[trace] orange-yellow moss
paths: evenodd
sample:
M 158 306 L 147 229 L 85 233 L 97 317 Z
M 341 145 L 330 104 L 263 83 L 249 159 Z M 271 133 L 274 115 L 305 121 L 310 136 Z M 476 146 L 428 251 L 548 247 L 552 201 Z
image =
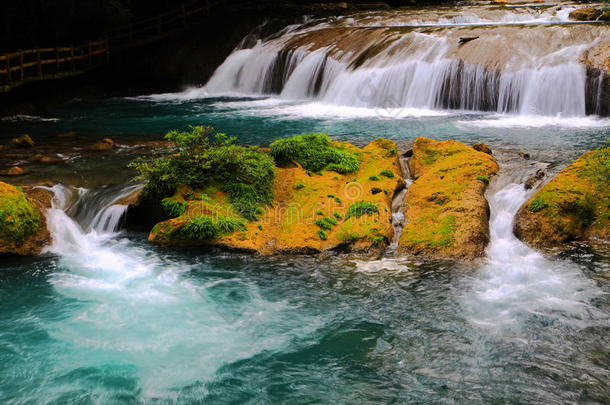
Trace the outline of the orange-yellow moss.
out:
M 412 156 L 409 162 L 410 171 L 416 179 L 407 191 L 406 198 L 405 216 L 406 224 L 400 237 L 398 252 L 403 253 L 421 254 L 437 258 L 464 258 L 480 256 L 488 240 L 488 208 L 484 193 L 490 177 L 497 173 L 498 166 L 493 157 L 458 142 L 450 140 L 441 142 L 425 138 L 417 138 L 414 143 Z
M 356 154 L 360 162 L 359 172 L 343 175 L 328 170 L 320 174 L 309 173 L 297 164 L 290 167 L 278 168 L 274 185 L 274 200 L 272 205 L 266 207 L 258 221 L 246 222 L 246 229 L 222 236 L 206 243 L 233 249 L 254 251 L 262 254 L 312 252 L 329 250 L 344 245 L 363 250 L 376 246 L 382 246 L 392 238 L 391 215 L 391 203 L 395 190 L 403 184 L 395 144 L 391 141 L 378 139 L 361 149 L 347 143 L 333 142 L 337 146 L 342 146 Z M 171 235 L 176 235 L 175 230 L 183 225 L 194 215 L 214 215 L 238 217 L 225 194 L 217 190 L 206 189 L 202 191 L 207 197 L 200 201 L 191 198 L 188 202 L 186 212 L 178 218 L 160 224 L 150 233 L 149 241 L 160 243 L 172 243 Z M 349 205 L 358 201 L 367 201 L 376 204 L 379 209 L 377 213 L 364 215 L 358 218 L 345 219 Z M 319 236 L 320 227 L 314 221 L 325 218 L 333 218 L 338 223 L 325 230 L 326 241 Z M 394 178 L 379 175 L 384 169 L 394 172 Z M 184 198 L 184 191 L 179 191 L 177 198 Z M 189 241 L 174 240 L 175 243 L 188 243 Z M 370 180 L 370 176 L 377 176 L 379 180 Z
M 607 241 L 610 237 L 610 186 L 608 182 L 610 163 L 610 148 L 606 147 L 586 153 L 562 171 L 553 179 L 539 190 L 517 213 L 515 224 L 515 232 L 519 238 L 534 246 L 541 247 L 554 247 L 573 240 L 599 239 Z

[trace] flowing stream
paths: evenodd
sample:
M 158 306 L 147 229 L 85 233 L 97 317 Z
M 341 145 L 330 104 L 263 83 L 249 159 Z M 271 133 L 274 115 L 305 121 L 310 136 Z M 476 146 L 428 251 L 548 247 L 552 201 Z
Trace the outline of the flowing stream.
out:
M 44 185 L 53 179 L 53 206 L 46 214 L 53 240 L 42 257 L 1 259 L 0 266 L 0 404 L 128 403 L 512 403 L 545 404 L 607 403 L 610 393 L 610 258 L 581 247 L 560 256 L 547 256 L 522 244 L 512 233 L 515 212 L 531 194 L 522 185 L 543 164 L 549 176 L 609 138 L 608 101 L 603 95 L 604 78 L 580 63 L 603 45 L 609 28 L 601 23 L 570 23 L 567 17 L 575 5 L 450 7 L 390 13 L 379 11 L 318 20 L 307 19 L 270 37 L 247 40 L 227 58 L 207 84 L 175 93 L 72 102 L 50 110 L 45 117 L 7 117 L 0 120 L 0 137 L 27 131 L 46 154 L 61 153 L 66 162 L 56 165 L 31 164 L 22 181 Z M 121 202 L 142 185 L 132 183 L 133 172 L 124 168 L 145 141 L 159 141 L 165 131 L 209 123 L 244 144 L 267 145 L 276 138 L 310 132 L 327 132 L 334 138 L 361 146 L 378 137 L 390 138 L 404 151 L 417 136 L 489 144 L 502 169 L 488 187 L 491 241 L 481 262 L 465 264 L 393 256 L 394 243 L 380 261 L 342 257 L 261 257 L 192 249 L 163 249 L 147 244 L 147 235 L 122 229 L 126 208 Z M 120 146 L 107 153 L 91 155 L 82 148 L 105 137 L 112 137 Z M 402 194 L 393 201 L 393 224 L 398 235 L 404 223 Z M 77 131 L 74 139 L 55 136 L 65 131 Z M 460 46 L 461 36 L 480 36 Z M 528 152 L 532 159 L 519 158 L 518 152 Z

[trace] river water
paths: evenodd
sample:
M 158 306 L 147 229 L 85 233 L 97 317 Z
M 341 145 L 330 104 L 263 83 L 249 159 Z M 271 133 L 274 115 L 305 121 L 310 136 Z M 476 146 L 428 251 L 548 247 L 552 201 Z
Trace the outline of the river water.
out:
M 32 259 L 4 258 L 0 262 L 0 402 L 9 404 L 50 403 L 495 403 L 607 403 L 610 393 L 610 258 L 581 247 L 558 257 L 545 256 L 520 243 L 511 232 L 514 213 L 529 196 L 522 184 L 542 160 L 551 174 L 610 137 L 610 121 L 575 107 L 571 114 L 533 112 L 519 108 L 483 112 L 468 103 L 458 108 L 406 101 L 400 104 L 350 103 L 345 96 L 333 100 L 318 96 L 289 97 L 284 93 L 214 94 L 208 86 L 169 94 L 80 101 L 52 109 L 43 117 L 11 117 L 0 121 L 0 134 L 30 133 L 40 146 L 66 157 L 66 163 L 55 166 L 30 166 L 32 174 L 16 181 L 62 183 L 50 188 L 56 197 L 46 217 L 54 239 L 44 255 Z M 120 229 L 125 206 L 112 205 L 139 186 L 124 165 L 135 156 L 134 142 L 161 139 L 164 131 L 205 123 L 238 138 L 241 143 L 266 145 L 275 138 L 308 132 L 328 132 L 332 137 L 362 145 L 379 136 L 393 139 L 405 150 L 416 136 L 486 143 L 493 149 L 502 169 L 486 193 L 491 209 L 491 241 L 483 261 L 468 264 L 387 257 L 377 260 L 348 257 L 258 257 L 193 249 L 185 250 L 162 249 L 146 243 L 146 235 Z M 515 14 L 450 14 L 433 24 L 502 24 L 565 21 L 565 12 L 528 10 Z M 425 13 L 407 20 L 374 14 L 346 23 L 431 25 Z M 111 152 L 91 156 L 81 148 L 107 135 L 124 145 Z M 56 134 L 75 130 L 79 135 L 67 142 Z M 529 161 L 519 157 L 517 152 L 530 153 Z

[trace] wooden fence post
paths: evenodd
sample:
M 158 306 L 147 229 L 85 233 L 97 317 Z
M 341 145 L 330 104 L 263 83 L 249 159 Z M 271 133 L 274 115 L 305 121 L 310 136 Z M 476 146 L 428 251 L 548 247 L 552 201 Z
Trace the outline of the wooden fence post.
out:
M 19 51 L 20 55 L 20 80 L 23 81 L 24 79 L 24 55 L 23 50 L 21 50 Z
M 42 65 L 41 61 L 41 57 L 40 48 L 37 48 L 37 63 L 38 75 L 41 81 L 43 78 Z
M 74 72 L 76 69 L 74 54 L 74 47 L 72 44 L 70 47 L 70 56 L 72 71 Z
M 7 72 L 7 77 L 6 82 L 9 86 L 11 84 L 11 80 L 10 63 L 9 54 L 7 53 L 5 53 L 5 68 Z

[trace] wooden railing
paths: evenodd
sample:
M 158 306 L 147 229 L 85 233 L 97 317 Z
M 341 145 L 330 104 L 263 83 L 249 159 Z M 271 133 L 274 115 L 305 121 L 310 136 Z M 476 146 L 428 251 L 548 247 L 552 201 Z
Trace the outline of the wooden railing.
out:
M 7 91 L 21 84 L 34 81 L 60 78 L 80 74 L 107 63 L 110 59 L 111 52 L 117 52 L 155 42 L 182 30 L 197 19 L 211 15 L 213 9 L 226 2 L 226 0 L 192 0 L 169 12 L 160 15 L 135 22 L 107 34 L 104 40 L 98 41 L 90 41 L 86 44 L 80 46 L 28 49 L 0 55 L 0 92 Z M 257 2 L 249 1 L 247 3 L 255 4 Z
M 86 44 L 80 46 L 28 49 L 0 55 L 0 90 L 6 91 L 26 82 L 64 77 L 78 74 L 108 62 L 109 58 L 109 52 L 108 39 L 99 41 L 90 41 Z

